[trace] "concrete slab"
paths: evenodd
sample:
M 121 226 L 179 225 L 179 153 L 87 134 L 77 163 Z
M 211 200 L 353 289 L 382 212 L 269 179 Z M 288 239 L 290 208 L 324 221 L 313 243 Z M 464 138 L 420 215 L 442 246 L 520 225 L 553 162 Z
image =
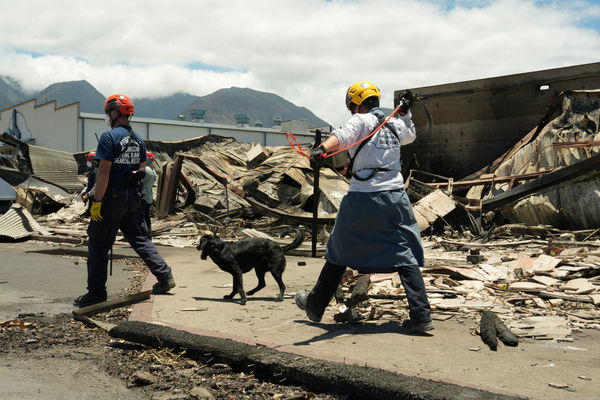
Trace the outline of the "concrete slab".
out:
M 600 374 L 600 332 L 588 330 L 576 335 L 573 342 L 538 341 L 527 339 L 514 348 L 500 345 L 497 352 L 490 351 L 472 331 L 477 322 L 436 321 L 433 336 L 415 336 L 403 330 L 397 321 L 381 321 L 356 324 L 338 324 L 333 322 L 333 312 L 329 309 L 322 323 L 312 324 L 295 305 L 293 295 L 301 288 L 311 289 L 324 260 L 290 255 L 283 281 L 288 285 L 284 302 L 274 302 L 278 288 L 271 276 L 267 276 L 267 287 L 248 299 L 246 306 L 221 298 L 231 290 L 231 275 L 221 271 L 211 260 L 202 261 L 194 248 L 176 248 L 159 246 L 159 251 L 171 266 L 178 286 L 168 295 L 151 296 L 150 300 L 134 305 L 130 320 L 164 325 L 187 332 L 211 337 L 226 338 L 252 345 L 261 344 L 271 349 L 350 364 L 375 367 L 412 377 L 419 377 L 441 382 L 448 382 L 498 393 L 548 400 L 569 399 L 598 399 L 600 394 L 597 378 Z M 69 247 L 67 256 L 61 256 L 60 246 L 36 242 L 0 243 L 0 320 L 13 319 L 21 313 L 55 313 L 72 311 L 72 299 L 85 291 L 86 249 Z M 133 273 L 123 270 L 124 264 L 116 258 L 113 267 L 113 276 L 108 279 L 109 299 L 122 295 Z M 128 244 L 115 245 L 115 254 L 119 256 L 135 256 Z M 246 290 L 256 285 L 256 276 L 251 272 L 244 275 Z M 572 391 L 553 388 L 550 383 L 566 382 Z M 149 289 L 155 280 L 150 274 L 143 289 Z
M 222 271 L 210 260 L 200 260 L 199 252 L 192 248 L 179 249 L 160 247 L 160 252 L 172 268 L 177 285 L 170 294 L 153 296 L 148 301 L 135 305 L 129 320 L 155 323 L 201 335 L 232 339 L 243 343 L 266 346 L 272 349 L 346 363 L 371 366 L 407 375 L 454 383 L 499 393 L 548 399 L 594 399 L 600 397 L 600 389 L 596 383 L 578 378 L 600 376 L 600 361 L 598 354 L 600 332 L 586 331 L 572 343 L 526 340 L 517 347 L 499 347 L 497 352 L 491 352 L 471 330 L 478 325 L 476 321 L 461 323 L 452 320 L 435 322 L 436 328 L 431 336 L 414 335 L 400 327 L 400 321 L 372 321 L 356 324 L 338 324 L 333 321 L 333 311 L 328 310 L 321 324 L 311 323 L 295 305 L 293 296 L 298 289 L 313 287 L 324 260 L 307 257 L 288 256 L 284 281 L 287 286 L 284 302 L 274 302 L 278 288 L 271 276 L 267 275 L 267 287 L 250 298 L 245 306 L 240 305 L 237 298 L 233 301 L 221 298 L 231 291 L 232 276 Z M 244 275 L 244 288 L 249 291 L 257 283 L 253 271 Z M 575 391 L 571 392 L 550 387 L 552 382 L 568 382 Z M 151 275 L 143 288 L 148 290 L 155 281 Z

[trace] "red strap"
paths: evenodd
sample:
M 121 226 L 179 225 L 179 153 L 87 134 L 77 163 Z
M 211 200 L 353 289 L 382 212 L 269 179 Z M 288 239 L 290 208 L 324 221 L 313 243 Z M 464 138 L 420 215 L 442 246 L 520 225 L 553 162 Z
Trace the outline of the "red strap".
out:
M 289 132 L 285 134 L 288 141 L 291 146 L 297 153 L 302 155 L 310 159 L 310 155 L 309 155 L 303 151 L 295 136 Z M 295 141 L 295 146 L 290 139 L 291 138 Z
M 336 151 L 331 153 L 323 154 L 323 157 L 328 158 L 352 147 L 353 147 L 370 138 L 384 126 L 399 110 L 402 104 L 401 102 L 388 117 L 372 132 L 364 138 L 354 143 Z M 300 145 L 294 135 L 289 132 L 285 134 L 288 141 L 291 146 L 297 153 L 309 158 L 311 157 L 302 150 Z M 295 143 L 295 146 L 290 139 L 291 137 Z

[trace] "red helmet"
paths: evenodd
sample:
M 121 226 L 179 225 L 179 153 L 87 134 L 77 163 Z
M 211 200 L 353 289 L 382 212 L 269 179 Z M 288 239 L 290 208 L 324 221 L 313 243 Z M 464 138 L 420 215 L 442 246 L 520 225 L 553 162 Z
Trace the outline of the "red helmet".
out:
M 116 109 L 123 115 L 134 115 L 134 107 L 133 103 L 130 98 L 124 95 L 120 94 L 116 94 L 107 98 L 104 104 L 104 108 L 105 112 L 112 111 Z
M 86 160 L 91 162 L 94 158 L 96 155 L 96 151 L 91 151 L 93 152 L 89 152 L 86 156 Z
M 156 159 L 155 158 L 152 152 L 150 151 L 146 151 L 147 160 L 150 162 L 152 162 Z

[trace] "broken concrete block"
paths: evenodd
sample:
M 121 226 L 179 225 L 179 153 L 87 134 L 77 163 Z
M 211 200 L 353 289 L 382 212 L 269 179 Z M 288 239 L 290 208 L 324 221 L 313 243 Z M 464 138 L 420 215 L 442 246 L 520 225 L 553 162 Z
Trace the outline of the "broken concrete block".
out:
M 516 282 L 509 285 L 508 290 L 513 291 L 529 291 L 544 290 L 547 286 L 542 284 L 531 282 Z
M 142 370 L 138 370 L 133 373 L 131 377 L 128 385 L 129 387 L 150 385 L 156 382 L 156 377 L 150 373 Z
M 547 306 L 545 302 L 540 298 L 538 297 L 536 297 L 532 299 L 537 306 L 541 308 L 547 308 Z
M 551 286 L 556 285 L 561 282 L 561 281 L 548 276 L 542 275 L 534 275 L 531 279 L 538 283 L 543 284 L 547 286 Z
M 261 144 L 257 144 L 251 148 L 247 153 L 247 168 L 252 169 L 259 165 L 264 161 L 270 156 L 270 152 L 264 148 Z
M 567 291 L 571 294 L 584 294 L 591 293 L 595 291 L 595 286 L 589 282 L 586 278 L 578 278 L 569 281 L 565 284 L 560 287 L 560 290 Z
M 456 205 L 455 201 L 438 188 L 421 199 L 415 204 L 413 205 L 413 209 L 420 231 L 422 232 L 428 228 L 434 222 L 440 217 L 443 217 L 455 209 Z
M 560 259 L 550 256 L 542 254 L 534 260 L 533 265 L 533 272 L 547 272 L 551 271 L 559 265 L 560 265 L 561 261 Z
M 596 306 L 600 306 L 600 294 L 590 294 L 589 296 L 592 300 L 594 305 Z
M 535 316 L 531 317 L 525 318 L 518 322 L 511 324 L 511 330 L 518 335 L 525 337 L 531 337 L 543 339 L 563 338 L 571 334 L 568 319 L 564 317 L 554 316 Z

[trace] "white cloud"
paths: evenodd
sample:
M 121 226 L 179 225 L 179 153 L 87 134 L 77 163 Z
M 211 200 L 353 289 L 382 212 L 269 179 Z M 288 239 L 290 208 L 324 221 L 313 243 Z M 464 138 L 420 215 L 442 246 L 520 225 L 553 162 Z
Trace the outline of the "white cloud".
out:
M 391 107 L 394 90 L 595 62 L 600 51 L 600 32 L 591 23 L 600 13 L 595 1 L 505 0 L 422 1 L 412 0 L 354 0 L 340 1 L 309 0 L 197 1 L 171 0 L 89 1 L 57 0 L 51 1 L 22 0 L 4 5 L 0 26 L 0 74 L 14 77 L 28 90 L 40 90 L 55 82 L 85 79 L 106 95 L 119 91 L 134 97 L 162 96 L 177 92 L 205 95 L 224 87 L 239 86 L 276 93 L 297 105 L 306 107 L 335 126 L 342 124 L 349 116 L 342 101 L 347 87 L 357 80 L 369 79 L 383 90 L 382 106 Z M 214 66 L 216 70 L 187 68 L 189 64 Z

